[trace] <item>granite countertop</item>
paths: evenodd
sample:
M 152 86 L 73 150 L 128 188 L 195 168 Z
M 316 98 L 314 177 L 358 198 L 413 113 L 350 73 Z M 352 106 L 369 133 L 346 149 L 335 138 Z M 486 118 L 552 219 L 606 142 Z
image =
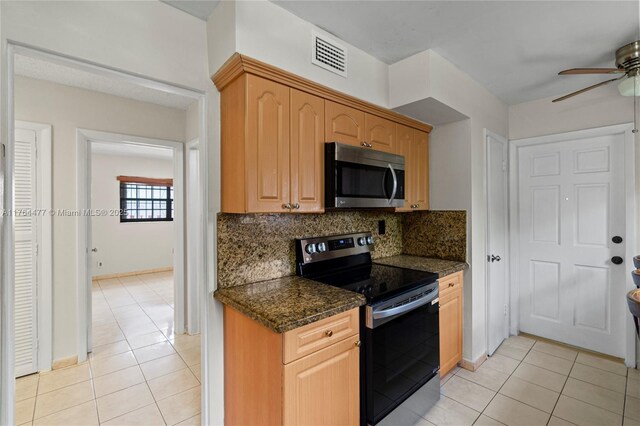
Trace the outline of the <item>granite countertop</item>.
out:
M 375 259 L 373 263 L 423 271 L 437 273 L 440 278 L 466 269 L 470 266 L 465 262 L 447 260 L 409 255 L 397 255 L 383 258 Z
M 296 276 L 289 276 L 272 280 L 237 286 L 218 289 L 214 293 L 214 298 L 246 315 L 265 326 L 278 333 L 282 333 L 366 304 L 364 296 L 360 294 Z

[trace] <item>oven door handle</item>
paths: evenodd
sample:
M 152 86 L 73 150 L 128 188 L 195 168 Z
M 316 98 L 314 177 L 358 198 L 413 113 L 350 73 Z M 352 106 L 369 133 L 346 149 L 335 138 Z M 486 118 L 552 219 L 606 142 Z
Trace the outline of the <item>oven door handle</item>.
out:
M 394 169 L 392 165 L 388 163 L 388 168 L 390 169 L 393 179 L 393 183 L 392 192 L 388 202 L 391 205 L 396 195 L 398 184 L 398 180 Z
M 393 316 L 397 316 L 403 314 L 416 308 L 427 304 L 433 301 L 438 302 L 438 294 L 430 294 L 432 293 L 426 295 L 421 298 L 399 306 L 381 310 L 377 311 L 373 311 L 372 315 L 374 320 L 379 319 L 388 318 Z

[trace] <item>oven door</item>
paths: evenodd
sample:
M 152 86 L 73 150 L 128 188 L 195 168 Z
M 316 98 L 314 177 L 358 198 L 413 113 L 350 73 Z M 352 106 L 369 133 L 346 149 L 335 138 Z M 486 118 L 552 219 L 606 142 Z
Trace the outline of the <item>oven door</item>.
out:
M 404 157 L 368 149 L 333 143 L 328 145 L 326 158 L 327 188 L 326 206 L 339 208 L 403 207 L 404 203 L 405 185 Z
M 425 393 L 426 398 L 424 402 L 425 408 L 437 402 L 440 394 L 439 371 L 439 311 L 437 282 L 434 289 L 425 293 L 424 288 L 413 291 L 405 301 L 384 304 L 378 307 L 367 307 L 367 327 L 365 333 L 365 392 L 367 424 L 375 425 L 410 396 L 428 382 Z

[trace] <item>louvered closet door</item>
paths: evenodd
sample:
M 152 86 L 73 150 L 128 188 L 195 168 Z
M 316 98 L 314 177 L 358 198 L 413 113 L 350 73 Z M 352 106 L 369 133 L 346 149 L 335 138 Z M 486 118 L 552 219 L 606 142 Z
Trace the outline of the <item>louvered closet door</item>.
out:
M 36 244 L 37 242 L 36 217 L 32 215 L 16 215 L 14 218 L 15 228 L 15 367 L 16 377 L 36 372 L 38 370 L 37 361 L 37 300 L 36 296 L 37 278 Z M 14 183 L 14 210 L 31 210 L 36 208 L 36 137 L 35 132 L 30 130 L 16 129 Z

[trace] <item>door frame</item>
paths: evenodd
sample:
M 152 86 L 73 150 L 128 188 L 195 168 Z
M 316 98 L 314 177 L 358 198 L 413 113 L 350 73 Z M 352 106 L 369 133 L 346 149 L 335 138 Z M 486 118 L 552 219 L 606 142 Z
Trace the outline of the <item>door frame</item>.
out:
M 519 149 L 528 146 L 554 143 L 583 138 L 624 134 L 625 178 L 625 239 L 626 243 L 625 256 L 628 264 L 636 253 L 637 235 L 637 229 L 635 221 L 636 205 L 636 182 L 635 157 L 636 147 L 632 131 L 634 127 L 631 123 L 573 131 L 515 140 L 510 140 L 509 161 L 509 177 L 510 229 L 515 230 L 519 229 L 519 200 L 518 157 Z M 515 335 L 519 332 L 519 272 L 518 268 L 519 252 L 518 248 L 519 238 L 518 232 L 512 232 L 510 239 L 510 287 L 511 297 L 510 334 Z M 625 322 L 625 364 L 631 367 L 636 365 L 636 337 L 633 322 L 630 317 Z M 635 288 L 629 273 L 625 274 L 626 279 L 625 292 Z M 621 309 L 627 310 L 625 301 L 621 300 Z
M 509 167 L 510 163 L 509 150 L 509 142 L 507 138 L 484 128 L 485 154 L 485 166 L 484 187 L 485 209 L 486 214 L 485 223 L 485 252 L 487 256 L 490 255 L 489 237 L 491 207 L 489 197 L 489 148 L 488 139 L 492 138 L 504 144 L 505 148 L 504 150 L 505 154 L 504 160 L 506 164 L 504 195 L 505 199 L 505 218 L 508 222 L 505 224 L 506 238 L 505 245 L 506 255 L 510 254 L 510 243 L 511 237 L 509 215 L 510 202 L 509 191 Z M 486 304 L 485 319 L 487 326 L 486 341 L 487 353 L 489 350 L 490 310 L 491 308 L 490 271 L 487 263 L 485 270 L 485 292 Z M 507 314 L 511 311 L 509 278 L 510 274 L 510 261 L 505 261 L 505 291 L 507 295 L 505 299 L 505 304 L 508 310 Z M 505 339 L 509 336 L 510 317 L 506 315 L 505 324 L 503 332 Z
M 204 234 L 204 217 L 201 211 L 197 223 L 192 223 L 191 216 L 196 210 L 187 208 L 185 233 L 186 239 L 185 275 L 186 279 L 185 293 L 186 303 L 186 333 L 191 334 L 200 333 L 201 325 L 199 320 L 203 307 L 200 300 L 197 283 L 202 282 L 204 278 L 203 261 L 203 253 L 205 241 Z M 185 188 L 184 195 L 187 205 L 191 205 L 188 199 L 189 189 L 194 187 L 199 200 L 203 199 L 204 177 L 200 167 L 201 146 L 198 137 L 185 143 Z M 190 156 L 193 151 L 197 151 L 198 159 L 198 174 L 195 183 L 190 177 L 191 160 Z M 195 257 L 190 253 L 190 249 L 194 251 Z
M 184 333 L 185 317 L 185 263 L 184 248 L 185 232 L 184 201 L 184 144 L 180 142 L 84 129 L 77 129 L 76 151 L 77 155 L 77 211 L 88 211 L 91 207 L 91 185 L 89 185 L 92 159 L 91 154 L 91 143 L 95 142 L 124 145 L 151 146 L 172 148 L 173 154 L 173 171 L 174 205 L 173 238 L 174 250 L 173 257 L 174 295 L 174 329 L 176 334 Z M 80 213 L 78 217 L 77 232 L 77 241 L 78 269 L 77 273 L 78 285 L 77 293 L 78 297 L 78 362 L 86 361 L 90 349 L 91 317 L 91 306 L 92 302 L 91 287 L 92 280 L 90 264 L 91 255 L 89 241 L 91 221 L 89 216 Z
M 47 124 L 15 120 L 15 128 L 33 130 L 36 134 L 36 209 L 45 211 L 45 214 L 39 214 L 36 218 L 36 242 L 38 246 L 37 265 L 37 293 L 36 297 L 37 313 L 37 358 L 38 372 L 50 370 L 52 365 L 52 325 L 53 321 L 52 312 L 52 269 L 53 265 L 52 258 L 52 218 L 50 213 L 52 209 L 52 126 Z

